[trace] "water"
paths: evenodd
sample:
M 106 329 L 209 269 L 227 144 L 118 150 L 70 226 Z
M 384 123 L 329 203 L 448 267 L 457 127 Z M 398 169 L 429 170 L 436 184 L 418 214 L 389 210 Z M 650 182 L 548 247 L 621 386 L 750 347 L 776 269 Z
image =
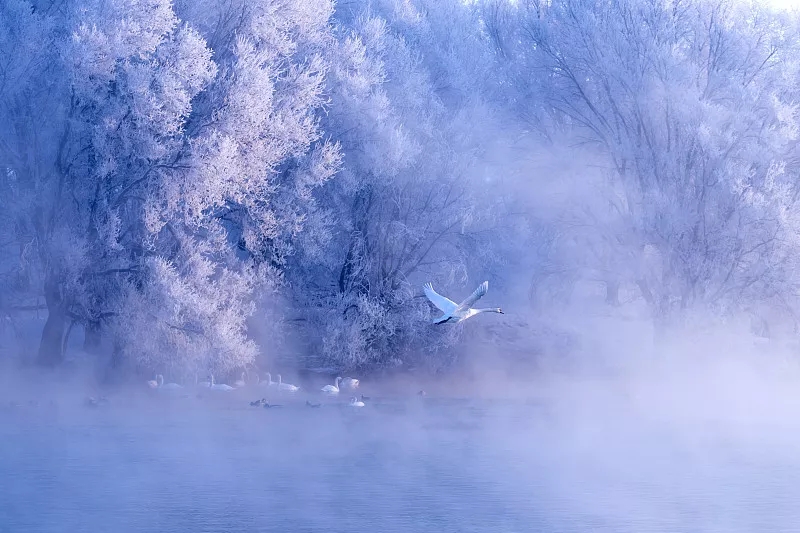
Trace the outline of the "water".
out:
M 794 427 L 772 423 L 762 427 L 724 423 L 719 427 L 700 419 L 677 423 L 655 416 L 647 417 L 620 405 L 583 403 L 578 406 L 538 401 L 416 398 L 371 399 L 363 410 L 331 404 L 316 410 L 303 406 L 304 398 L 277 409 L 250 408 L 247 395 L 220 397 L 112 396 L 109 406 L 85 408 L 78 399 L 59 401 L 58 407 L 25 405 L 0 412 L 0 532 L 149 531 L 172 532 L 284 531 L 410 532 L 725 531 L 799 531 L 800 459 Z

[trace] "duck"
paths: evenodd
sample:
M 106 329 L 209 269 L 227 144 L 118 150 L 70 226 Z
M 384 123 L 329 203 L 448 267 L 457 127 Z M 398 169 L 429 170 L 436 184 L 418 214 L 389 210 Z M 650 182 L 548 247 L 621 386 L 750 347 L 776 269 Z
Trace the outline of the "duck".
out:
M 260 399 L 250 402 L 250 406 L 257 407 L 258 407 L 268 402 L 267 401 L 265 398 L 261 398 L 263 399 Z
M 109 403 L 108 398 L 101 396 L 97 398 L 91 397 L 86 398 L 85 403 L 88 406 L 95 407 Z
M 491 312 L 495 313 L 504 314 L 500 308 L 486 308 L 474 309 L 473 305 L 488 292 L 488 281 L 484 281 L 472 294 L 459 304 L 437 293 L 433 288 L 432 283 L 425 284 L 423 288 L 426 296 L 439 310 L 443 312 L 443 315 L 433 320 L 433 324 L 441 324 L 449 322 L 457 323 L 481 313 Z
M 338 394 L 340 391 L 339 384 L 342 379 L 341 377 L 336 377 L 334 385 L 327 385 L 322 388 L 321 391 L 330 394 Z
M 278 374 L 278 386 L 280 391 L 294 392 L 299 391 L 300 387 L 290 384 L 282 382 L 282 378 L 280 374 Z
M 365 405 L 364 401 L 359 400 L 355 397 L 351 397 L 349 405 L 352 407 L 364 407 Z
M 307 400 L 306 401 L 306 406 L 313 408 L 320 408 L 322 404 L 320 403 L 313 403 Z
M 271 404 L 267 402 L 264 402 L 263 405 L 264 408 L 278 408 L 282 407 L 282 405 L 276 404 Z
M 350 377 L 346 377 L 342 379 L 341 385 L 342 387 L 347 389 L 354 390 L 359 386 L 359 380 Z

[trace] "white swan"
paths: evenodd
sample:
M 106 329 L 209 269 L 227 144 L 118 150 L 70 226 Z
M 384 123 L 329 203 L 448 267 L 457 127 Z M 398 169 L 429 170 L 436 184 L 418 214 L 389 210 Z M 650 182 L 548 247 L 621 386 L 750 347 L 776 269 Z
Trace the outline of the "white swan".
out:
M 234 387 L 230 386 L 226 384 L 216 384 L 215 381 L 213 374 L 211 376 L 211 380 L 210 389 L 214 390 L 227 391 L 234 390 Z
M 349 405 L 352 407 L 365 407 L 365 402 L 361 401 L 354 397 L 351 397 Z
M 359 380 L 354 378 L 346 377 L 342 379 L 341 386 L 346 389 L 355 390 L 359 385 Z
M 242 378 L 236 381 L 235 380 L 234 387 L 238 388 L 242 388 L 246 386 L 247 385 L 246 378 L 246 372 L 242 372 L 241 377 Z
M 424 284 L 424 292 L 428 299 L 439 309 L 444 313 L 442 316 L 433 320 L 433 324 L 441 324 L 447 322 L 460 322 L 477 314 L 487 312 L 504 313 L 500 308 L 491 308 L 473 309 L 472 306 L 482 297 L 488 292 L 488 281 L 484 281 L 472 294 L 459 304 L 437 293 L 433 288 L 431 283 Z
M 183 387 L 177 383 L 172 382 L 164 384 L 164 380 L 163 375 L 159 374 L 156 377 L 158 381 L 158 388 L 161 389 L 173 390 L 176 389 L 182 389 Z
M 279 390 L 291 392 L 295 392 L 299 390 L 299 387 L 291 384 L 285 383 L 282 382 L 282 378 L 280 374 L 278 374 L 278 384 Z
M 265 381 L 260 381 L 260 377 L 259 380 L 259 386 L 264 386 L 269 387 L 273 386 L 277 384 L 277 382 L 272 381 L 271 375 L 268 371 L 266 374 L 267 380 Z
M 331 394 L 338 394 L 340 391 L 339 384 L 342 379 L 341 377 L 337 377 L 335 380 L 335 384 L 333 385 L 328 385 L 324 386 L 321 390 L 326 393 Z

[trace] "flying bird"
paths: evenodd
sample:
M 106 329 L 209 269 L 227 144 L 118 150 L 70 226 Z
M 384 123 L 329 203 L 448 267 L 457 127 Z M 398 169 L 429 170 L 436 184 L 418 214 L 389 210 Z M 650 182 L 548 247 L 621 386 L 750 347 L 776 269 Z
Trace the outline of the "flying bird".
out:
M 438 308 L 445 314 L 433 320 L 433 324 L 440 324 L 448 322 L 460 322 L 480 313 L 491 312 L 503 314 L 503 311 L 499 308 L 486 308 L 474 309 L 472 306 L 482 297 L 488 292 L 488 281 L 484 281 L 472 294 L 459 304 L 437 293 L 433 288 L 431 283 L 424 284 L 424 290 L 426 297 Z

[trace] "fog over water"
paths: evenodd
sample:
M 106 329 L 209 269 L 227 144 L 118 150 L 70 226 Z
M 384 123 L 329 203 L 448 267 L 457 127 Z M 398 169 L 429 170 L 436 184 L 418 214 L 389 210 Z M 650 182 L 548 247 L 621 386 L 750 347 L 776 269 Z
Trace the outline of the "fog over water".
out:
M 425 396 L 418 395 L 413 383 L 364 382 L 365 408 L 350 408 L 345 398 L 331 399 L 316 393 L 266 394 L 254 388 L 228 392 L 147 390 L 133 386 L 104 389 L 61 379 L 62 385 L 26 382 L 27 377 L 6 374 L 2 396 L 0 474 L 5 481 L 0 496 L 1 531 L 320 531 L 334 528 L 351 531 L 792 531 L 798 521 L 800 423 L 795 415 L 800 399 L 795 385 L 800 370 L 795 362 L 765 353 L 728 352 L 724 358 L 684 346 L 686 356 L 650 360 L 634 368 L 584 372 L 546 372 L 533 382 L 506 378 L 472 388 L 455 375 L 439 384 L 428 382 Z M 247 405 L 262 396 L 281 406 L 268 409 Z M 85 406 L 86 393 L 109 399 L 105 405 Z M 305 399 L 324 404 L 319 409 L 305 406 Z
M 0 532 L 532 532 L 733 532 L 800 531 L 800 89 L 800 13 L 782 1 L 688 0 L 0 0 Z M 327 396 L 320 390 L 340 376 L 361 379 L 358 389 Z M 295 393 L 266 384 L 269 375 L 300 387 Z

